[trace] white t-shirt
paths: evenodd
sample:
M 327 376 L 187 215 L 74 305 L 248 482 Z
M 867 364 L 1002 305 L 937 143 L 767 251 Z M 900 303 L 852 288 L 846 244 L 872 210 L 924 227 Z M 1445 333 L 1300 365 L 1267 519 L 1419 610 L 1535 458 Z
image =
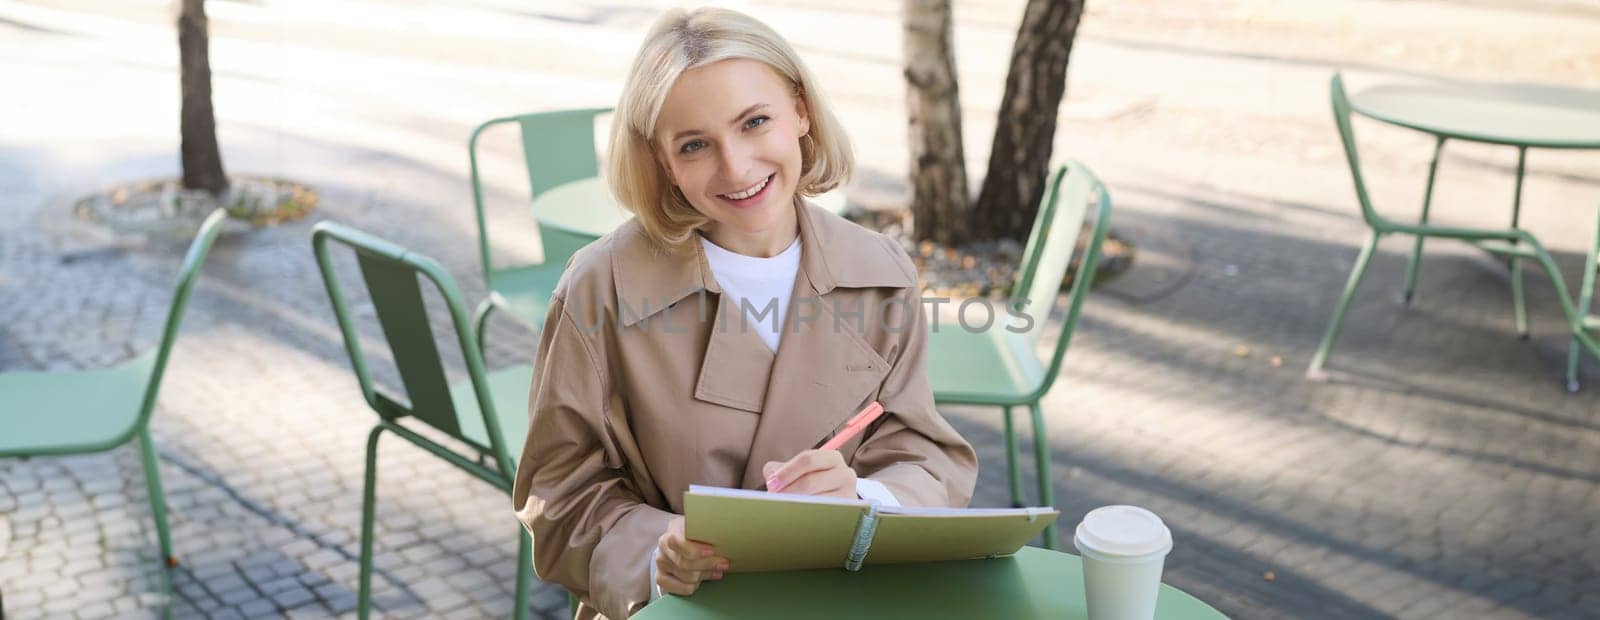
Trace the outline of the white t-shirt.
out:
M 747 256 L 720 247 L 703 236 L 698 236 L 713 275 L 722 290 L 723 302 L 734 304 L 741 309 L 742 325 L 728 327 L 732 329 L 749 329 L 755 332 L 772 351 L 776 352 L 780 343 L 785 318 L 799 266 L 801 250 L 798 236 L 785 250 L 769 258 Z

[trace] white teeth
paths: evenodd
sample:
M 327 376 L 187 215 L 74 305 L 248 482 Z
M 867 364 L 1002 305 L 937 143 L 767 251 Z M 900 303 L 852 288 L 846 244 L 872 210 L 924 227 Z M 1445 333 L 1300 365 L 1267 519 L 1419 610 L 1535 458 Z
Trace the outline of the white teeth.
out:
M 766 185 L 770 181 L 770 176 L 748 189 L 738 193 L 722 195 L 723 197 L 734 200 L 741 200 L 759 193 Z

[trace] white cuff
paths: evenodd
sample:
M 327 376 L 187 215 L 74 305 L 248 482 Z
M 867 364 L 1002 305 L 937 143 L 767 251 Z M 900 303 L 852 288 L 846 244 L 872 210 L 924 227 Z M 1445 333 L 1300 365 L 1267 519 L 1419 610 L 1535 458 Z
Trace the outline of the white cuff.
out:
M 662 596 L 662 593 L 656 579 L 657 575 L 657 567 L 656 560 L 659 554 L 659 547 L 654 547 L 650 555 L 649 562 L 649 577 L 650 581 L 649 588 L 649 602 L 653 602 Z
M 867 500 L 876 500 L 885 506 L 896 507 L 901 505 L 892 493 L 885 485 L 878 481 L 865 478 L 857 478 L 856 485 L 856 490 L 859 498 Z

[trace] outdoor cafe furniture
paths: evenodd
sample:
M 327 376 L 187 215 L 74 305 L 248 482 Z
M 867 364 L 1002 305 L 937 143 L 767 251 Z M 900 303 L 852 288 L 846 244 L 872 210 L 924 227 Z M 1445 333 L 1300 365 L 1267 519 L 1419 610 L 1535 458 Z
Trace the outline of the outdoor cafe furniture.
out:
M 1338 73 L 1331 80 L 1332 110 L 1345 151 L 1362 214 L 1371 231 L 1355 263 L 1323 339 L 1310 364 L 1307 375 L 1320 376 L 1347 309 L 1380 239 L 1389 234 L 1413 235 L 1416 239 L 1406 277 L 1404 298 L 1408 304 L 1413 294 L 1424 237 L 1463 239 L 1511 260 L 1511 281 L 1517 333 L 1525 338 L 1528 332 L 1522 285 L 1522 260 L 1536 261 L 1551 279 L 1573 340 L 1569 352 L 1567 388 L 1576 392 L 1579 347 L 1600 358 L 1600 344 L 1593 330 L 1600 330 L 1600 318 L 1587 316 L 1594 287 L 1596 252 L 1600 252 L 1600 235 L 1589 255 L 1579 299 L 1573 300 L 1552 257 L 1534 236 L 1518 227 L 1526 153 L 1529 148 L 1600 149 L 1600 92 L 1529 85 L 1474 85 L 1454 84 L 1382 85 L 1348 96 Z M 1447 139 L 1516 147 L 1518 158 L 1511 226 L 1505 229 L 1467 228 L 1429 224 L 1429 211 L 1440 154 Z M 1394 221 L 1378 213 L 1372 203 L 1361 170 L 1351 122 L 1352 112 L 1383 122 L 1428 133 L 1436 138 L 1419 222 L 1413 224 Z
M 971 331 L 956 323 L 945 324 L 930 333 L 927 368 L 936 403 L 1002 407 L 1010 495 L 1013 507 L 1023 507 L 1018 449 L 1011 408 L 1028 407 L 1031 414 L 1039 505 L 1053 505 L 1050 452 L 1040 402 L 1058 376 L 1099 259 L 1110 221 L 1111 203 L 1108 191 L 1086 166 L 1074 160 L 1058 168 L 1049 179 L 1026 246 L 1011 300 L 1029 300 L 1020 310 L 1033 317 L 1033 327 L 1017 334 L 1007 327 L 1004 312 L 986 329 Z M 1070 264 L 1078 265 L 1069 295 L 1065 317 L 1049 358 L 1041 364 L 1035 350 Z M 1059 541 L 1054 524 L 1044 532 L 1045 546 L 1056 550 Z M 1087 243 L 1079 247 L 1079 233 L 1087 222 L 1092 228 Z
M 528 424 L 528 405 L 533 369 L 524 363 L 493 371 L 487 371 L 461 294 L 454 281 L 437 261 L 361 231 L 332 222 L 318 223 L 313 233 L 313 249 L 361 392 L 378 419 L 367 438 L 359 568 L 358 617 L 367 618 L 371 607 L 377 444 L 383 432 L 393 433 L 509 495 Z M 394 396 L 375 385 L 329 251 L 330 241 L 353 250 L 404 391 Z M 450 385 L 424 302 L 421 282 L 428 282 L 441 298 L 465 366 L 466 380 Z M 512 520 L 507 512 L 507 535 L 515 526 L 519 537 L 514 616 L 520 620 L 528 617 L 532 583 L 531 540 L 526 530 Z M 417 431 L 424 426 L 465 447 L 466 451 L 451 448 Z
M 137 441 L 164 566 L 161 574 L 165 590 L 171 591 L 170 569 L 179 562 L 173 550 L 157 456 L 151 437 L 150 424 L 166 367 L 197 277 L 227 213 L 217 208 L 204 219 L 183 260 L 159 346 L 111 368 L 76 371 L 10 372 L 0 376 L 0 458 L 99 453 Z
M 475 322 L 480 348 L 489 316 L 496 310 L 501 310 L 518 322 L 536 332 L 540 330 L 547 313 L 549 301 L 569 256 L 599 235 L 576 234 L 570 229 L 538 222 L 543 261 L 536 264 L 496 265 L 484 208 L 484 195 L 478 160 L 478 142 L 485 131 L 498 125 L 515 124 L 520 130 L 521 152 L 533 199 L 537 200 L 564 184 L 597 177 L 599 168 L 595 148 L 594 118 L 611 111 L 606 107 L 525 114 L 492 119 L 473 129 L 468 145 L 471 183 L 473 192 L 481 267 L 489 294 L 476 311 Z M 611 202 L 608 197 L 605 203 L 591 203 L 598 209 Z
M 961 561 L 865 566 L 858 573 L 836 569 L 728 574 L 723 580 L 703 583 L 694 595 L 683 597 L 668 595 L 651 603 L 633 617 L 639 620 L 702 620 L 736 618 L 761 618 L 771 620 L 794 618 L 1042 618 L 1069 620 L 1087 619 L 1081 560 L 1075 555 L 1026 546 L 1012 557 Z M 1226 617 L 1205 603 L 1165 583 L 1159 589 L 1155 613 L 1156 620 L 1220 620 Z

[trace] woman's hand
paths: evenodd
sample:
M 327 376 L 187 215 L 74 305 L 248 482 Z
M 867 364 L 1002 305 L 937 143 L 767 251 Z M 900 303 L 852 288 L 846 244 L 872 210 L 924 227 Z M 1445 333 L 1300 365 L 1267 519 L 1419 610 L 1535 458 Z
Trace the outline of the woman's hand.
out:
M 857 499 L 856 474 L 845 462 L 841 453 L 835 450 L 814 449 L 805 451 L 784 463 L 774 461 L 766 463 L 763 468 L 768 491 L 852 499 Z
M 656 583 L 663 592 L 683 596 L 692 595 L 703 580 L 721 580 L 728 567 L 727 559 L 715 555 L 711 545 L 688 540 L 685 535 L 685 517 L 679 516 L 669 522 L 666 532 L 660 537 L 655 561 Z

